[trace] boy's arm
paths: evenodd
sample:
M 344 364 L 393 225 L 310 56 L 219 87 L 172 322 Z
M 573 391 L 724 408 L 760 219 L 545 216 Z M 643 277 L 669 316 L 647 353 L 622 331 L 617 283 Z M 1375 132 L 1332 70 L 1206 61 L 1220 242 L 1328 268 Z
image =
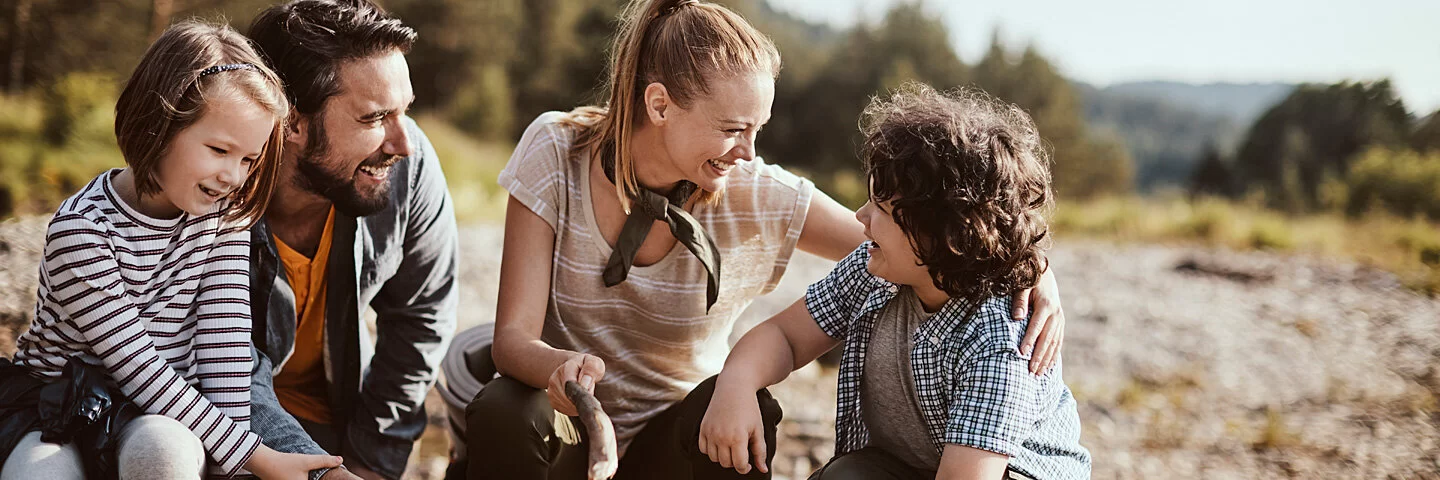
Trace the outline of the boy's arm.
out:
M 945 443 L 938 479 L 1001 479 L 1009 460 L 1025 449 L 1024 443 L 1044 415 L 1042 396 L 1044 378 L 1056 374 L 1050 371 L 1039 377 L 1028 372 L 1028 362 L 1018 354 L 1014 343 L 994 340 L 978 347 L 975 352 L 963 361 L 950 389 L 953 393 L 949 404 L 947 426 L 941 442 Z M 1009 321 L 999 309 L 982 309 L 974 320 L 992 324 Z
M 840 341 L 826 335 L 809 312 L 803 298 L 746 333 L 732 350 L 717 381 L 717 392 L 726 391 L 746 392 L 750 394 L 781 381 L 791 372 L 809 363 L 835 346 Z
M 249 288 L 250 232 L 246 230 L 230 230 L 217 234 L 214 247 L 204 260 L 207 264 L 196 294 L 195 310 L 197 319 L 192 342 L 192 348 L 200 393 L 244 429 L 251 429 L 251 384 L 249 376 L 254 364 L 251 340 L 251 316 Z
M 838 341 L 826 335 L 815 321 L 802 298 L 780 313 L 746 333 L 732 350 L 718 379 L 698 435 L 698 448 L 713 461 L 742 474 L 750 473 L 752 457 L 757 469 L 762 472 L 769 471 L 763 459 L 767 458 L 763 424 L 756 396 L 757 392 L 784 379 L 791 371 L 810 362 L 834 346 Z
M 939 469 L 936 476 L 936 480 L 991 480 L 1003 478 L 1010 458 L 1005 455 L 976 448 L 953 444 L 947 444 L 943 450 Z
M 749 457 L 766 458 L 761 419 L 756 394 L 759 389 L 780 382 L 793 370 L 810 362 L 848 336 L 854 316 L 875 280 L 866 270 L 868 255 L 865 248 L 858 248 L 844 259 L 824 278 L 809 287 L 805 297 L 744 335 L 732 350 L 720 375 L 700 429 L 698 447 L 714 461 L 745 475 L 750 469 Z M 761 472 L 769 472 L 763 463 L 758 466 Z
M 862 246 L 840 261 L 828 275 L 807 288 L 806 295 L 779 313 L 747 332 L 732 350 L 717 381 L 717 393 L 730 388 L 751 393 L 783 380 L 790 372 L 816 359 L 849 335 L 856 314 L 877 280 L 867 272 L 868 250 Z
M 1028 373 L 1028 362 L 1011 348 L 982 347 L 984 351 L 966 360 L 954 380 L 948 413 L 947 426 L 942 441 L 947 444 L 966 446 L 1009 456 L 1018 455 L 1024 448 L 1023 443 L 1044 415 L 1040 398 L 1044 377 L 1038 377 Z M 1000 318 L 982 320 L 992 322 L 1006 321 Z M 999 312 L 981 313 L 999 317 Z

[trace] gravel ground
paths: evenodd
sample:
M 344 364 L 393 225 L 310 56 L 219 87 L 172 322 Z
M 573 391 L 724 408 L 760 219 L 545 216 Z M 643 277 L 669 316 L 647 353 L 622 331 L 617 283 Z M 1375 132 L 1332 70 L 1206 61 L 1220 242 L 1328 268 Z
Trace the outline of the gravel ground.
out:
M 1407 291 L 1389 274 L 1347 262 L 1301 256 L 1156 245 L 1121 245 L 1061 238 L 1050 256 L 1059 278 L 1068 319 L 1064 355 L 1066 379 L 1080 403 L 1083 442 L 1095 456 L 1094 478 L 1407 478 L 1440 479 L 1440 302 Z M 773 389 L 786 411 L 775 478 L 800 479 L 832 454 L 835 371 L 812 365 Z M 36 266 L 43 242 L 44 217 L 0 221 L 0 354 L 14 351 L 10 331 L 23 330 L 32 314 Z M 493 225 L 462 227 L 461 327 L 491 321 L 498 277 L 501 229 Z M 798 254 L 778 292 L 757 301 L 741 323 L 746 327 L 798 298 L 806 284 L 828 272 L 829 262 Z M 407 478 L 441 478 L 448 448 L 438 396 L 431 396 L 432 425 L 417 451 Z

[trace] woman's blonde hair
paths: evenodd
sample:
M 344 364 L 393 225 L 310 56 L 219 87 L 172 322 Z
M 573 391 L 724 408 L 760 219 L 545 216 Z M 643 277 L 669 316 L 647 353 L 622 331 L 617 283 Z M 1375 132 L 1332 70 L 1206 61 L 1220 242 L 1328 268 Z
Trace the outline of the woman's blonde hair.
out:
M 632 0 L 621 14 L 622 23 L 611 50 L 607 94 L 601 107 L 583 106 L 569 113 L 566 122 L 578 129 L 571 155 L 589 154 L 598 156 L 602 162 L 613 162 L 616 195 L 628 214 L 631 199 L 641 187 L 637 179 L 630 143 L 635 126 L 644 113 L 643 92 L 650 83 L 661 83 L 677 106 L 687 108 L 698 98 L 709 94 L 710 80 L 763 72 L 777 77 L 781 64 L 780 54 L 770 39 L 755 29 L 741 16 L 720 5 L 692 0 Z M 696 189 L 701 201 L 712 201 L 719 193 Z
M 256 52 L 248 39 L 226 25 L 191 20 L 178 23 L 170 27 L 151 45 L 128 81 L 116 104 L 115 132 L 122 155 L 134 174 L 137 191 L 142 195 L 160 192 L 156 173 L 175 136 L 198 121 L 206 111 L 207 95 L 244 95 L 274 116 L 275 122 L 264 150 L 252 164 L 245 181 L 232 196 L 224 219 L 246 229 L 263 216 L 277 180 L 285 125 L 290 108 L 280 80 Z M 224 70 L 209 68 L 229 65 Z

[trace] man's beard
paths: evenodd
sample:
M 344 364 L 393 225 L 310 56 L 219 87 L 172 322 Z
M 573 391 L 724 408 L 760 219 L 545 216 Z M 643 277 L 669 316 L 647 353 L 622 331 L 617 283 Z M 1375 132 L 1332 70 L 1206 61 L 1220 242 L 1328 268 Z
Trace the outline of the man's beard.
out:
M 339 212 L 352 216 L 361 217 L 375 213 L 385 208 L 390 203 L 390 176 L 381 182 L 375 189 L 368 194 L 360 192 L 355 183 L 355 171 L 339 172 L 327 170 L 322 160 L 329 154 L 328 137 L 320 120 L 309 122 L 312 127 L 307 138 L 307 146 L 297 160 L 297 168 L 299 175 L 295 181 L 298 188 L 323 196 L 331 201 Z M 388 163 L 393 156 L 378 152 L 365 160 L 361 165 L 376 165 Z

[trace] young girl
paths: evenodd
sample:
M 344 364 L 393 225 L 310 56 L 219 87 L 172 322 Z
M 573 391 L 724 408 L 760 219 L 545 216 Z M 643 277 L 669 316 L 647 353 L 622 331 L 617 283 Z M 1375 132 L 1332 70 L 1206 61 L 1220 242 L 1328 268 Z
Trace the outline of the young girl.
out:
M 574 381 L 592 390 L 613 420 L 621 456 L 618 478 L 728 478 L 739 473 L 715 464 L 675 431 L 697 428 L 713 383 L 705 381 L 720 371 L 736 318 L 755 298 L 775 288 L 795 248 L 837 260 L 864 241 L 863 226 L 853 220 L 853 213 L 814 188 L 813 184 L 757 157 L 754 140 L 769 119 L 781 57 L 772 42 L 738 15 L 717 4 L 692 0 L 633 0 L 627 9 L 614 47 L 607 105 L 543 114 L 528 127 L 498 182 L 510 192 L 493 351 L 467 352 L 476 358 L 492 357 L 502 377 L 488 383 L 467 407 L 468 471 L 474 479 L 583 478 L 586 447 L 569 435 L 572 423 L 556 414 L 575 415 L 576 409 L 564 395 L 563 382 Z M 767 392 L 758 393 L 766 408 L 766 442 L 772 446 L 781 410 Z M 1044 303 L 1059 304 L 1053 288 L 1044 290 Z
M 1090 477 L 1090 454 L 1079 442 L 1080 427 L 1075 400 L 1061 378 L 1061 363 L 1038 377 L 1027 370 L 1029 356 L 1021 351 L 1023 324 L 1009 321 L 1010 294 L 1036 284 L 1047 265 L 1041 247 L 1049 232 L 1041 212 L 1051 204 L 1048 162 L 1033 123 L 1023 111 L 977 92 L 945 94 L 914 84 L 866 109 L 864 159 L 871 199 L 857 214 L 869 241 L 840 262 L 828 276 L 810 287 L 802 300 L 748 332 L 736 345 L 718 379 L 697 439 L 698 446 L 719 464 L 745 470 L 764 461 L 764 450 L 755 449 L 764 427 L 753 392 L 775 383 L 843 341 L 844 354 L 839 373 L 836 458 L 809 478 L 813 480 L 1078 480 Z
M 127 168 L 106 171 L 59 207 L 48 228 L 34 323 L 17 341 L 16 364 L 48 382 L 66 382 L 71 361 L 101 366 L 125 397 L 117 403 L 132 403 L 144 414 L 128 422 L 119 414 L 105 444 L 114 445 L 115 468 L 121 478 L 199 478 L 209 458 L 215 473 L 231 476 L 245 468 L 264 478 L 303 478 L 310 469 L 339 466 L 339 458 L 278 453 L 262 445 L 249 428 L 251 355 L 248 275 L 249 235 L 245 229 L 262 215 L 274 186 L 288 104 L 278 80 L 242 35 L 225 26 L 186 21 L 170 28 L 149 48 L 117 102 L 115 131 Z M 38 430 L 23 436 L 3 464 L 0 479 L 84 479 L 82 466 L 93 460 L 92 443 L 46 443 Z

